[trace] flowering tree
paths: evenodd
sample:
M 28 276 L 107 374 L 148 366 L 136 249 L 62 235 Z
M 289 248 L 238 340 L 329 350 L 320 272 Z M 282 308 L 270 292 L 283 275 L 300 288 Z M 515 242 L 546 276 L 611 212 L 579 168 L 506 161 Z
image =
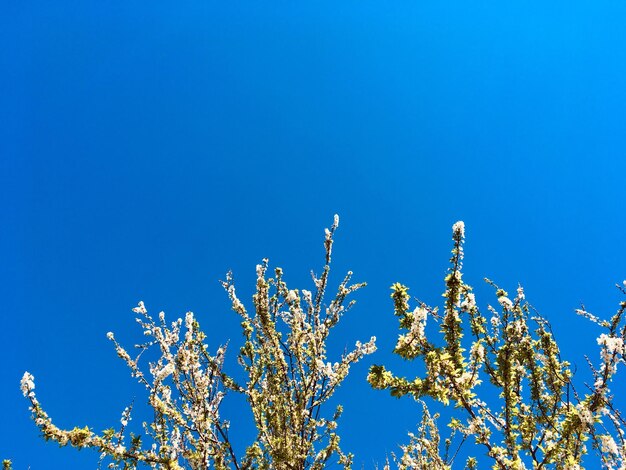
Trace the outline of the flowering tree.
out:
M 452 403 L 460 410 L 447 424 L 462 442 L 471 436 L 492 461 L 494 469 L 552 468 L 572 470 L 580 468 L 589 442 L 599 455 L 604 469 L 626 469 L 625 420 L 615 408 L 609 386 L 620 362 L 624 362 L 626 324 L 623 320 L 626 302 L 622 301 L 617 312 L 609 321 L 600 320 L 583 309 L 576 311 L 606 330 L 597 338 L 601 349 L 599 367 L 591 366 L 595 382 L 584 391 L 574 388 L 569 362 L 562 360 L 548 322 L 539 316 L 534 316 L 521 287 L 513 298 L 491 281 L 486 280 L 496 291 L 498 307 L 488 306 L 489 318 L 479 309 L 471 287 L 463 281 L 462 270 L 464 234 L 464 222 L 457 222 L 453 227 L 453 246 L 450 269 L 446 277 L 445 304 L 443 313 L 422 303 L 410 310 L 408 287 L 394 283 L 391 295 L 402 333 L 399 337 L 394 352 L 406 360 L 423 359 L 426 371 L 425 376 L 412 379 L 396 376 L 382 366 L 372 366 L 367 380 L 376 389 L 388 389 L 394 397 L 409 395 L 418 400 L 428 397 L 444 404 Z M 443 449 L 439 447 L 440 435 L 435 420 L 425 407 L 418 434 L 410 434 L 410 443 L 402 448 L 402 456 L 394 458 L 400 469 L 425 468 L 450 469 L 457 453 L 450 450 L 454 436 L 447 438 Z M 441 340 L 439 345 L 426 335 L 426 323 L 429 316 L 440 323 Z M 487 389 L 480 387 L 484 379 L 498 392 L 499 406 L 488 405 L 483 399 Z M 468 457 L 465 468 L 477 468 L 477 458 Z M 464 341 L 463 322 L 469 326 L 470 340 Z M 626 295 L 625 286 L 616 286 Z
M 333 236 L 339 222 L 337 216 L 324 238 L 325 264 L 320 277 L 313 275 L 314 291 L 288 289 L 281 268 L 275 268 L 274 277 L 267 277 L 268 260 L 257 266 L 256 292 L 253 297 L 254 311 L 249 313 L 237 296 L 231 273 L 223 283 L 235 311 L 240 317 L 245 342 L 239 354 L 239 361 L 247 376 L 246 384 L 239 384 L 223 371 L 224 346 L 211 355 L 197 320 L 191 312 L 169 325 L 161 311 L 157 322 L 150 316 L 143 302 L 133 309 L 148 341 L 138 346 L 139 352 L 134 358 L 115 339 L 113 333 L 106 334 L 114 344 L 118 355 L 130 369 L 131 375 L 145 386 L 149 403 L 155 412 L 153 422 L 143 422 L 144 437 L 126 432 L 132 410 L 130 406 L 122 412 L 121 426 L 96 433 L 87 427 L 64 430 L 57 427 L 46 413 L 35 394 L 34 377 L 26 371 L 21 382 L 21 390 L 30 401 L 33 418 L 45 439 L 55 441 L 60 445 L 96 449 L 111 469 L 133 469 L 142 464 L 161 469 L 246 469 L 250 468 L 288 470 L 323 469 L 332 458 L 345 468 L 350 468 L 352 457 L 341 450 L 336 429 L 341 407 L 326 416 L 323 406 L 347 376 L 351 365 L 376 350 L 374 336 L 365 345 L 357 341 L 356 348 L 333 363 L 327 362 L 326 341 L 331 330 L 355 303 L 347 298 L 365 284 L 350 284 L 352 273 L 346 274 L 330 304 L 324 304 L 329 281 Z M 244 394 L 252 412 L 258 436 L 243 455 L 237 455 L 229 437 L 230 423 L 221 416 L 220 405 L 227 392 Z M 149 364 L 147 372 L 140 366 L 139 357 L 150 348 L 158 348 L 161 358 Z M 10 469 L 10 462 L 5 460 L 4 466 Z
M 341 450 L 337 424 L 341 407 L 328 414 L 324 405 L 348 374 L 351 365 L 376 350 L 374 337 L 332 362 L 328 362 L 326 344 L 330 331 L 355 303 L 347 298 L 365 284 L 350 284 L 351 271 L 344 277 L 330 303 L 324 302 L 328 288 L 333 240 L 338 224 L 337 215 L 331 228 L 325 231 L 325 264 L 320 276 L 313 275 L 313 291 L 289 289 L 279 268 L 268 278 L 268 260 L 258 266 L 252 313 L 239 298 L 230 272 L 223 283 L 235 312 L 240 316 L 244 342 L 238 357 L 246 378 L 242 384 L 223 370 L 225 346 L 211 354 L 197 320 L 192 313 L 168 325 L 162 312 L 153 320 L 142 301 L 133 309 L 148 341 L 138 346 L 138 354 L 133 357 L 116 340 L 112 332 L 107 335 L 134 378 L 145 386 L 155 419 L 143 424 L 143 436 L 127 432 L 133 406 L 123 410 L 119 426 L 97 433 L 88 427 L 63 430 L 54 425 L 36 397 L 33 375 L 25 373 L 20 386 L 31 404 L 32 417 L 46 439 L 80 448 L 95 448 L 110 469 L 134 469 L 141 465 L 162 469 L 265 469 L 290 470 L 321 469 L 335 462 L 348 470 L 353 456 Z M 590 444 L 605 469 L 626 469 L 625 420 L 615 408 L 609 386 L 620 362 L 624 362 L 626 326 L 623 320 L 626 301 L 609 321 L 601 320 L 581 308 L 578 312 L 605 330 L 598 339 L 601 350 L 599 367 L 591 366 L 595 382 L 582 390 L 575 389 L 569 363 L 562 360 L 548 322 L 533 312 L 520 286 L 514 298 L 487 279 L 496 291 L 497 307 L 487 306 L 489 318 L 478 308 L 472 288 L 462 280 L 464 225 L 460 221 L 453 226 L 453 246 L 450 271 L 447 276 L 443 313 L 420 302 L 412 311 L 407 286 L 394 283 L 391 295 L 402 332 L 393 351 L 406 360 L 423 359 L 426 376 L 412 379 L 397 376 L 382 366 L 372 366 L 367 379 L 375 389 L 389 389 L 395 397 L 410 395 L 423 405 L 419 427 L 392 462 L 400 469 L 451 469 L 462 443 L 472 437 L 496 469 L 551 468 L 572 470 L 581 468 Z M 229 393 L 245 395 L 258 434 L 241 456 L 235 450 L 230 440 L 231 424 L 220 413 L 220 405 Z M 454 405 L 459 411 L 448 420 L 451 434 L 442 444 L 436 416 L 431 414 L 423 399 Z M 428 316 L 440 324 L 441 339 L 436 341 L 425 333 Z M 144 352 L 156 348 L 160 358 L 145 367 L 139 360 Z M 489 391 L 498 391 L 500 404 L 487 404 L 485 398 Z M 478 458 L 468 457 L 464 464 L 467 469 L 478 469 Z M 463 323 L 468 324 L 470 334 L 464 339 Z M 4 469 L 10 469 L 10 461 L 3 461 Z M 617 288 L 626 295 L 626 284 Z

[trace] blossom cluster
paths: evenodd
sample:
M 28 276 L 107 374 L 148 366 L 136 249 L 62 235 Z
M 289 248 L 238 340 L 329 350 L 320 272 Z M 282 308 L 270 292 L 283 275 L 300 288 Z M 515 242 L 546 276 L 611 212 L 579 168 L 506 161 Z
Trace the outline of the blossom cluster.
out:
M 328 289 L 333 237 L 339 221 L 336 215 L 333 225 L 324 232 L 325 264 L 320 278 L 313 276 L 314 290 L 288 288 L 280 268 L 275 268 L 273 277 L 268 276 L 268 260 L 257 266 L 256 292 L 253 297 L 254 310 L 250 314 L 237 295 L 231 272 L 223 283 L 235 312 L 241 317 L 244 340 L 238 359 L 248 378 L 246 384 L 240 384 L 223 370 L 226 347 L 221 347 L 211 355 L 195 315 L 191 312 L 169 324 L 162 311 L 153 319 L 143 301 L 132 309 L 147 341 L 135 347 L 140 351 L 134 356 L 118 342 L 112 332 L 106 333 L 118 356 L 130 368 L 131 376 L 145 386 L 150 407 L 154 410 L 154 421 L 143 423 L 143 436 L 128 432 L 132 416 L 132 405 L 124 408 L 117 428 L 110 428 L 99 434 L 87 427 L 64 430 L 53 424 L 36 397 L 34 377 L 26 371 L 20 384 L 23 395 L 30 400 L 32 415 L 44 438 L 65 446 L 96 449 L 110 469 L 134 469 L 141 465 L 164 470 L 193 469 L 311 469 L 320 470 L 334 460 L 345 468 L 351 467 L 352 455 L 341 450 L 337 421 L 342 411 L 341 405 L 332 413 L 325 414 L 325 404 L 347 376 L 352 365 L 376 350 L 374 337 L 364 343 L 357 341 L 353 350 L 332 361 L 328 360 L 326 342 L 331 330 L 355 303 L 347 298 L 366 284 L 351 283 L 352 273 L 346 275 L 329 303 L 324 303 Z M 248 401 L 258 435 L 241 456 L 235 451 L 229 438 L 230 422 L 222 417 L 220 407 L 228 393 L 243 394 Z M 158 359 L 143 366 L 140 359 L 144 352 L 155 349 L 159 355 Z M 11 468 L 8 459 L 3 466 Z
M 320 277 L 312 275 L 316 291 L 290 289 L 285 281 L 282 269 L 276 267 L 273 277 L 268 277 L 268 260 L 257 266 L 257 289 L 253 297 L 254 313 L 249 313 L 239 299 L 230 272 L 223 284 L 231 300 L 233 310 L 241 316 L 245 342 L 239 358 L 248 378 L 247 383 L 240 388 L 250 404 L 258 434 L 256 442 L 248 448 L 245 461 L 256 468 L 289 469 L 323 469 L 334 454 L 338 457 L 338 463 L 346 468 L 350 468 L 352 456 L 343 452 L 339 446 L 340 437 L 336 430 L 342 408 L 338 407 L 330 419 L 321 416 L 320 411 L 346 377 L 352 364 L 376 350 L 374 336 L 366 343 L 356 342 L 355 348 L 334 361 L 328 361 L 326 342 L 331 330 L 354 304 L 354 300 L 346 300 L 352 293 L 363 287 L 364 283 L 350 284 L 353 273 L 348 271 L 331 301 L 326 306 L 324 300 L 328 285 L 334 232 L 339 224 L 336 215 L 333 225 L 325 231 L 325 264 Z
M 168 325 L 162 311 L 157 322 L 149 315 L 144 303 L 140 302 L 133 310 L 138 315 L 137 320 L 146 336 L 150 338 L 148 342 L 137 346 L 139 353 L 134 359 L 126 349 L 117 342 L 113 333 L 109 332 L 106 337 L 114 343 L 117 354 L 128 366 L 132 376 L 145 386 L 148 396 L 148 402 L 155 412 L 154 422 L 143 424 L 145 438 L 126 431 L 132 416 L 132 406 L 126 407 L 122 412 L 119 429 L 110 428 L 99 434 L 95 433 L 88 427 L 65 430 L 58 428 L 42 408 L 34 392 L 35 386 L 33 376 L 26 371 L 21 382 L 22 393 L 30 400 L 34 420 L 46 440 L 57 441 L 61 446 L 70 445 L 79 448 L 93 448 L 101 452 L 101 460 L 109 459 L 108 469 L 134 468 L 142 462 L 153 468 L 172 469 L 182 468 L 178 462 L 186 461 L 191 468 L 196 469 L 209 467 L 225 468 L 231 460 L 227 454 L 228 444 L 221 437 L 229 424 L 219 416 L 219 406 L 224 394 L 223 390 L 225 382 L 221 377 L 225 349 L 220 347 L 216 355 L 209 355 L 207 346 L 203 343 L 204 337 L 192 313 L 187 313 L 185 323 L 180 319 Z M 149 376 L 139 365 L 139 356 L 152 347 L 157 347 L 162 356 L 156 361 L 149 364 Z M 144 449 L 143 442 L 146 438 L 151 441 L 150 447 Z
M 503 470 L 533 468 L 580 469 L 589 450 L 588 442 L 597 453 L 604 469 L 626 469 L 626 421 L 614 407 L 608 386 L 624 358 L 626 330 L 623 319 L 626 302 L 622 302 L 618 311 L 610 320 L 602 320 L 583 309 L 576 311 L 606 330 L 596 339 L 600 348 L 600 367 L 591 369 L 596 380 L 586 393 L 579 392 L 574 386 L 570 364 L 562 359 L 550 326 L 544 318 L 530 315 L 532 310 L 520 285 L 514 298 L 490 280 L 485 279 L 495 290 L 498 306 L 487 305 L 488 317 L 480 311 L 471 287 L 463 281 L 462 267 L 465 226 L 461 221 L 453 225 L 453 245 L 450 269 L 446 279 L 444 314 L 432 316 L 440 321 L 441 341 L 437 342 L 425 332 L 426 313 L 438 311 L 422 303 L 411 311 L 407 286 L 397 283 L 392 286 L 394 313 L 399 318 L 401 331 L 394 352 L 407 360 L 422 358 L 425 366 L 425 377 L 407 378 L 395 375 L 380 364 L 371 367 L 368 380 L 374 388 L 389 390 L 393 396 L 409 395 L 422 403 L 424 408 L 418 434 L 410 434 L 410 444 L 402 447 L 403 455 L 394 459 L 399 468 L 451 468 L 458 452 L 448 453 L 455 434 L 461 436 L 459 445 L 471 438 L 484 449 L 494 468 Z M 442 404 L 454 403 L 459 412 L 451 416 L 448 426 L 453 431 L 443 447 L 434 444 L 440 442 L 439 431 L 423 400 L 426 396 Z M 497 390 L 501 402 L 489 405 L 478 396 L 495 395 L 488 388 Z M 465 463 L 465 468 L 476 468 L 477 460 L 470 457 Z M 465 338 L 464 323 L 469 327 L 469 338 Z M 625 285 L 617 287 L 626 295 Z

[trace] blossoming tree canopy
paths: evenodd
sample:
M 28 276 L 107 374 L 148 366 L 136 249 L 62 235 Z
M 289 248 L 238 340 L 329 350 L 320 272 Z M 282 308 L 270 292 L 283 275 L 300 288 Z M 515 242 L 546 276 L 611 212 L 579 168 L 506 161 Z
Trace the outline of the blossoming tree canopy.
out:
M 142 301 L 133 309 L 146 341 L 138 346 L 138 354 L 132 355 L 109 332 L 107 336 L 135 379 L 144 385 L 155 418 L 142 424 L 142 434 L 128 431 L 133 411 L 132 404 L 123 410 L 117 427 L 97 433 L 87 426 L 65 430 L 57 427 L 36 398 L 34 377 L 26 371 L 20 388 L 30 402 L 33 417 L 44 438 L 65 446 L 95 449 L 110 469 L 132 469 L 142 466 L 161 469 L 322 469 L 333 463 L 350 469 L 354 457 L 341 448 L 337 422 L 343 409 L 340 405 L 328 412 L 328 401 L 346 378 L 352 365 L 376 350 L 375 336 L 331 361 L 326 346 L 331 331 L 354 303 L 350 296 L 366 284 L 351 283 L 352 272 L 347 273 L 328 302 L 328 296 L 333 238 L 339 222 L 337 215 L 331 227 L 324 232 L 324 267 L 310 290 L 289 288 L 279 267 L 271 273 L 267 259 L 256 267 L 256 288 L 250 311 L 238 297 L 231 272 L 223 283 L 233 309 L 240 318 L 244 342 L 238 356 L 246 381 L 241 383 L 224 370 L 225 346 L 212 353 L 197 319 L 191 312 L 169 324 L 163 312 L 153 319 Z M 411 396 L 422 405 L 417 430 L 385 464 L 385 468 L 420 469 L 483 468 L 483 459 L 496 469 L 550 468 L 573 470 L 595 460 L 605 469 L 626 469 L 625 419 L 616 408 L 610 386 L 620 363 L 624 362 L 626 327 L 624 320 L 625 300 L 611 318 L 604 321 L 581 308 L 577 312 L 601 328 L 599 364 L 591 364 L 594 384 L 577 385 L 569 363 L 563 360 L 548 321 L 535 313 L 520 286 L 513 296 L 488 279 L 498 302 L 481 309 L 471 286 L 463 280 L 464 223 L 453 224 L 453 250 L 445 285 L 443 311 L 420 302 L 412 309 L 408 286 L 394 283 L 391 296 L 401 331 L 393 353 L 409 361 L 420 359 L 424 364 L 424 376 L 409 378 L 394 374 L 382 365 L 371 366 L 367 380 L 376 389 L 387 389 L 395 397 Z M 230 393 L 245 396 L 257 435 L 242 454 L 236 452 L 231 439 L 239 427 L 224 417 L 220 406 Z M 455 406 L 446 418 L 451 434 L 442 441 L 439 415 L 430 413 L 426 400 Z M 469 441 L 476 444 L 462 463 L 456 461 L 460 446 Z M 145 365 L 139 360 L 146 350 L 157 350 L 158 359 Z M 433 324 L 439 324 L 439 335 L 429 334 Z M 626 296 L 626 282 L 618 289 Z M 12 464 L 4 460 L 5 470 Z
M 458 450 L 452 452 L 454 434 L 459 434 L 461 443 L 471 437 L 493 461 L 493 468 L 504 469 L 541 468 L 580 469 L 590 444 L 599 456 L 604 469 L 626 469 L 626 442 L 624 438 L 624 419 L 614 406 L 609 386 L 620 362 L 624 362 L 626 324 L 623 319 L 626 302 L 621 302 L 617 313 L 608 321 L 603 321 L 583 310 L 577 311 L 605 329 L 598 339 L 601 349 L 599 367 L 591 367 L 595 380 L 593 385 L 580 390 L 574 386 L 570 364 L 562 359 L 548 322 L 539 315 L 531 316 L 533 309 L 526 301 L 523 289 L 518 287 L 515 298 L 486 278 L 496 293 L 497 307 L 489 305 L 486 314 L 479 309 L 472 288 L 464 282 L 462 272 L 464 233 L 464 224 L 458 221 L 453 227 L 453 246 L 449 272 L 446 277 L 445 303 L 443 313 L 422 303 L 411 310 L 407 286 L 394 283 L 391 295 L 402 333 L 399 337 L 394 352 L 406 360 L 423 359 L 426 371 L 426 377 L 408 378 L 396 376 L 383 366 L 373 366 L 368 377 L 370 384 L 376 389 L 387 389 L 395 396 L 409 395 L 420 401 L 427 397 L 444 404 L 453 403 L 460 412 L 453 414 L 448 423 L 453 435 L 446 440 L 443 454 L 439 446 L 439 430 L 426 408 L 418 435 L 410 435 L 410 444 L 402 447 L 403 454 L 395 460 L 401 468 L 451 468 Z M 500 403 L 495 406 L 484 401 L 485 388 L 479 388 L 484 381 L 499 391 Z M 425 328 L 428 316 L 439 322 L 441 342 L 428 337 Z M 465 468 L 477 468 L 477 458 L 468 457 Z M 464 341 L 464 326 L 469 328 L 469 340 Z M 625 295 L 626 282 L 617 288 Z
M 154 320 L 142 301 L 133 310 L 147 340 L 134 358 L 116 339 L 112 332 L 107 333 L 119 356 L 129 368 L 132 376 L 145 386 L 150 407 L 154 410 L 154 421 L 143 423 L 143 435 L 126 432 L 133 407 L 124 409 L 118 429 L 111 428 L 98 435 L 88 427 L 64 430 L 54 425 L 36 397 L 34 377 L 26 371 L 21 384 L 22 392 L 30 400 L 33 417 L 45 439 L 80 448 L 93 448 L 99 451 L 103 460 L 109 459 L 108 468 L 135 468 L 141 464 L 164 469 L 190 468 L 195 469 L 215 468 L 322 469 L 333 459 L 347 469 L 351 466 L 352 455 L 341 450 L 337 422 L 342 410 L 341 405 L 327 415 L 325 404 L 348 375 L 350 366 L 376 350 L 374 337 L 364 343 L 357 341 L 353 350 L 330 362 L 327 356 L 327 340 L 331 331 L 356 301 L 348 299 L 365 283 L 351 283 L 352 272 L 348 272 L 327 305 L 333 237 L 340 219 L 335 215 L 333 225 L 324 232 L 325 265 L 319 277 L 313 275 L 314 290 L 290 289 L 284 280 L 282 269 L 276 267 L 272 277 L 268 276 L 268 260 L 257 266 L 256 292 L 253 297 L 253 309 L 251 314 L 237 296 L 232 274 L 228 273 L 223 283 L 235 311 L 240 317 L 244 343 L 238 358 L 247 376 L 246 384 L 239 384 L 223 370 L 225 347 L 218 348 L 215 354 L 210 353 L 198 321 L 191 311 L 169 325 L 162 311 Z M 258 436 L 243 455 L 236 455 L 229 434 L 237 429 L 221 416 L 220 405 L 228 392 L 243 394 L 249 404 Z M 161 358 L 148 364 L 147 372 L 139 363 L 142 352 L 157 347 Z

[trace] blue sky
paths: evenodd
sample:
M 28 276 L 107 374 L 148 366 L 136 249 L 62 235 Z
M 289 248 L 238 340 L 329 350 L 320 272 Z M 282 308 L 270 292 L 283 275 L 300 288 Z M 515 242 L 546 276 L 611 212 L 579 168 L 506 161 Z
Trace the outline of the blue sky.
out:
M 585 373 L 584 353 L 597 358 L 594 338 L 600 332 L 572 312 L 582 302 L 596 315 L 612 315 L 620 299 L 613 285 L 626 277 L 624 190 L 626 135 L 626 5 L 621 2 L 299 2 L 27 1 L 0 3 L 0 250 L 2 372 L 0 376 L 0 457 L 13 459 L 16 469 L 95 469 L 97 454 L 60 448 L 39 438 L 18 385 L 25 369 L 35 374 L 39 398 L 58 426 L 115 426 L 125 405 L 144 397 L 104 336 L 110 331 L 130 346 L 140 337 L 130 309 L 141 299 L 154 314 L 163 309 L 171 319 L 194 310 L 213 347 L 231 339 L 230 368 L 241 338 L 237 320 L 218 281 L 232 268 L 240 290 L 249 297 L 255 284 L 255 265 L 264 257 L 282 267 L 294 287 L 311 288 L 308 272 L 323 265 L 322 233 L 337 212 L 342 218 L 335 245 L 335 283 L 350 269 L 369 286 L 357 294 L 358 303 L 337 330 L 333 345 L 338 350 L 376 334 L 380 351 L 356 366 L 336 397 L 346 404 L 342 423 L 344 449 L 356 454 L 355 463 L 370 468 L 401 444 L 420 416 L 415 403 L 370 390 L 364 380 L 370 363 L 385 363 L 409 370 L 390 354 L 397 334 L 388 287 L 396 281 L 411 285 L 411 293 L 432 304 L 439 304 L 450 247 L 451 224 L 460 219 L 466 221 L 466 281 L 478 287 L 480 306 L 496 300 L 480 281 L 485 275 L 512 291 L 521 281 L 532 304 L 552 322 L 565 355 Z M 248 420 L 234 401 L 225 407 L 234 423 Z M 624 391 L 624 379 L 613 388 Z

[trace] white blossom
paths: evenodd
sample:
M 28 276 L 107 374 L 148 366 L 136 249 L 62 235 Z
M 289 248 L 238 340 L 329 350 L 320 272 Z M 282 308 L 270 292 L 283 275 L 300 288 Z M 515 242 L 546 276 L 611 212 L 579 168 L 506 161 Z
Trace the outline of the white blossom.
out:
M 133 310 L 133 312 L 141 314 L 146 314 L 147 312 L 143 301 L 141 301 L 137 304 L 139 305 L 131 310 Z
M 579 415 L 583 424 L 590 427 L 594 425 L 594 420 L 593 416 L 586 403 L 582 402 L 575 406 L 579 412 Z
M 162 368 L 156 372 L 155 379 L 158 381 L 162 381 L 166 378 L 173 373 L 175 368 L 173 363 L 170 362 Z
M 482 362 L 484 359 L 484 352 L 485 354 L 484 346 L 479 342 L 474 342 L 471 347 L 470 351 L 470 355 L 471 357 L 476 359 L 478 362 Z
M 122 425 L 123 426 L 127 426 L 131 418 L 130 413 L 130 408 L 128 407 L 126 407 L 122 414 L 120 421 Z
M 126 448 L 122 445 L 120 444 L 116 446 L 114 450 L 116 454 L 120 455 L 123 454 L 126 450 Z
M 458 235 L 462 238 L 464 238 L 465 234 L 465 225 L 463 221 L 458 221 L 453 225 L 452 229 L 454 234 Z
M 194 316 L 193 312 L 190 311 L 186 313 L 185 318 L 185 327 L 189 330 L 191 330 L 193 328 Z
M 467 311 L 469 311 L 473 309 L 476 305 L 475 294 L 470 292 L 464 296 L 464 300 L 461 304 L 461 308 Z
M 295 290 L 290 290 L 289 289 L 288 294 L 286 297 L 286 301 L 289 303 L 295 302 L 298 297 L 298 296 Z
M 492 327 L 492 328 L 496 329 L 501 323 L 501 321 L 498 313 L 494 310 L 493 312 L 492 310 L 492 316 L 490 319 L 490 323 Z
M 510 310 L 513 308 L 513 304 L 511 300 L 508 297 L 504 296 L 500 296 L 498 299 L 498 301 L 502 307 L 508 310 Z
M 613 337 L 606 335 L 608 334 L 602 333 L 597 339 L 598 344 L 606 347 L 608 354 L 612 354 L 615 353 L 620 355 L 624 355 L 624 342 L 622 338 L 618 337 Z
M 615 455 L 619 455 L 619 450 L 617 445 L 614 439 L 609 435 L 604 434 L 600 436 L 601 446 L 601 451 L 604 453 L 609 453 Z
M 34 377 L 33 375 L 28 372 L 25 372 L 21 380 L 20 385 L 21 390 L 24 396 L 27 396 L 29 392 L 33 390 L 35 388 Z

